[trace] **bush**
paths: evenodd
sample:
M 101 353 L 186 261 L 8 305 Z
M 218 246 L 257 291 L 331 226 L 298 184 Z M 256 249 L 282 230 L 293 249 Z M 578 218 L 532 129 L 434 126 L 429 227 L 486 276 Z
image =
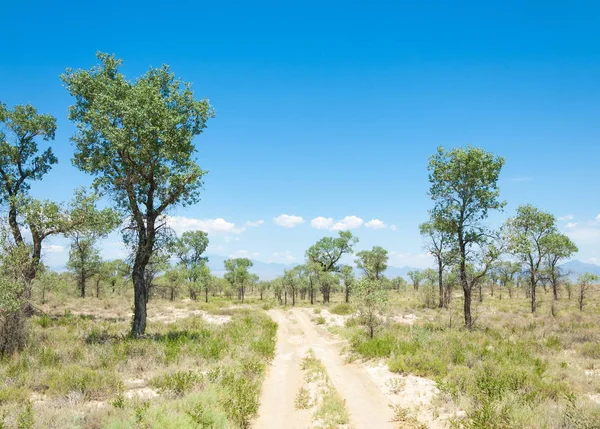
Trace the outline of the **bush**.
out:
M 331 307 L 330 311 L 332 314 L 343 315 L 349 315 L 353 313 L 354 311 L 353 307 L 350 304 L 346 303 L 341 303 L 335 305 Z
M 203 377 L 191 371 L 179 371 L 169 374 L 165 374 L 155 378 L 150 383 L 159 390 L 159 392 L 168 394 L 175 397 L 181 397 L 192 391 L 196 387 L 201 385 L 203 381 Z
M 102 400 L 111 397 L 117 392 L 123 390 L 123 384 L 113 371 L 98 370 L 94 370 L 75 365 L 70 365 L 57 370 L 50 371 L 46 377 L 43 383 L 48 386 L 48 393 L 52 395 L 63 396 L 73 392 L 81 394 L 85 400 Z

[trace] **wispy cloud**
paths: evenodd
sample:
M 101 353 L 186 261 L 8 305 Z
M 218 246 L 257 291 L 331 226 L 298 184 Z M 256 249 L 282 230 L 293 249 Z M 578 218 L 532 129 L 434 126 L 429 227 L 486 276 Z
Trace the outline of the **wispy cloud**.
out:
M 333 218 L 327 218 L 320 216 L 311 220 L 311 225 L 313 228 L 320 229 L 329 229 L 333 226 L 334 222 Z
M 558 218 L 559 221 L 570 221 L 574 219 L 574 216 L 570 214 L 567 215 L 559 217 Z
M 364 222 L 363 219 L 356 216 L 346 216 L 341 220 L 337 222 L 332 226 L 331 230 L 346 230 L 359 228 Z
M 244 224 L 246 228 L 247 227 L 253 228 L 254 227 L 258 227 L 264 224 L 264 220 L 258 220 L 256 221 L 248 221 Z
M 378 219 L 373 219 L 370 221 L 365 223 L 365 227 L 373 229 L 382 229 L 387 227 L 387 225 L 382 221 Z
M 305 222 L 303 218 L 299 216 L 283 214 L 273 219 L 276 224 L 283 227 L 290 228 L 296 227 L 296 226 Z
M 200 230 L 209 233 L 231 233 L 238 234 L 244 231 L 246 228 L 238 228 L 234 223 L 229 222 L 222 218 L 210 219 L 203 219 L 191 218 L 183 216 L 167 216 L 166 221 L 168 226 L 174 230 L 178 234 L 188 231 Z

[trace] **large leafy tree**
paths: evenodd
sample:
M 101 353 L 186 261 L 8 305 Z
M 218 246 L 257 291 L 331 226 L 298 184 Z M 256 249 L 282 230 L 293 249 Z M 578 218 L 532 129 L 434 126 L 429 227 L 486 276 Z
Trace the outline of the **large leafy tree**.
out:
M 341 269 L 339 262 L 341 258 L 344 254 L 351 254 L 353 251 L 353 246 L 358 242 L 358 238 L 353 236 L 350 231 L 340 231 L 338 237 L 325 237 L 321 239 L 306 251 L 306 256 L 309 262 L 318 266 L 320 273 L 319 279 L 324 302 L 328 303 L 330 299 L 330 293 L 332 284 L 331 277 L 326 273 L 337 272 Z
M 472 287 L 484 277 L 498 254 L 490 239 L 493 235 L 483 223 L 490 210 L 502 209 L 505 203 L 499 199 L 500 191 L 497 183 L 505 160 L 481 149 L 472 147 L 458 148 L 448 151 L 441 147 L 430 157 L 428 166 L 430 186 L 429 194 L 435 204 L 431 212 L 431 217 L 436 227 L 448 234 L 457 250 L 460 282 L 464 293 L 464 313 L 465 325 L 468 329 L 472 328 L 471 303 Z M 467 272 L 467 264 L 477 266 L 474 275 L 469 276 Z
M 42 250 L 42 243 L 48 236 L 63 233 L 66 229 L 67 225 L 64 213 L 58 204 L 47 201 L 34 200 L 28 197 L 32 182 L 41 180 L 58 161 L 50 146 L 41 152 L 38 145 L 41 141 L 50 141 L 55 139 L 56 120 L 53 116 L 39 113 L 32 105 L 17 105 L 12 110 L 0 102 L 0 202 L 8 208 L 8 221 L 14 245 L 18 247 L 28 246 L 28 261 L 23 267 L 24 294 L 28 298 L 31 294 L 31 284 L 39 267 Z M 29 230 L 31 238 L 30 244 L 24 239 L 23 226 Z
M 366 277 L 372 280 L 379 280 L 383 272 L 387 269 L 388 253 L 385 249 L 379 246 L 375 246 L 370 250 L 365 250 L 361 251 L 356 254 L 357 258 L 355 262 L 360 270 L 361 269 Z
M 565 278 L 565 273 L 562 273 L 559 265 L 560 261 L 568 258 L 578 251 L 578 247 L 565 235 L 557 232 L 545 237 L 544 244 L 547 248 L 546 260 L 545 264 L 549 279 L 552 286 L 554 300 L 558 300 L 558 289 L 561 282 Z
M 518 206 L 516 215 L 505 222 L 504 233 L 509 252 L 521 261 L 527 269 L 531 302 L 531 311 L 535 312 L 537 307 L 536 296 L 536 289 L 538 284 L 547 278 L 544 263 L 550 252 L 550 246 L 553 241 L 553 237 L 557 232 L 555 217 L 551 213 L 544 212 L 531 205 Z
M 444 287 L 444 270 L 456 261 L 456 249 L 453 243 L 451 234 L 435 226 L 435 223 L 430 221 L 420 225 L 420 232 L 425 241 L 425 248 L 435 259 L 437 267 L 437 280 L 439 292 L 439 307 L 448 307 L 450 294 Z
M 173 206 L 197 203 L 204 173 L 194 159 L 195 149 L 192 139 L 201 133 L 214 113 L 207 99 L 196 100 L 190 84 L 178 80 L 167 66 L 152 68 L 135 81 L 128 80 L 119 70 L 122 61 L 111 55 L 98 53 L 99 65 L 87 70 L 68 70 L 61 76 L 68 90 L 75 99 L 75 104 L 71 106 L 69 116 L 78 128 L 72 139 L 76 145 L 73 164 L 81 170 L 94 176 L 94 185 L 97 190 L 112 197 L 115 205 L 130 221 L 129 231 L 134 244 L 132 271 L 134 290 L 134 314 L 131 335 L 138 337 L 144 334 L 146 326 L 146 306 L 148 290 L 144 273 L 155 249 L 156 236 L 165 225 L 161 219 Z

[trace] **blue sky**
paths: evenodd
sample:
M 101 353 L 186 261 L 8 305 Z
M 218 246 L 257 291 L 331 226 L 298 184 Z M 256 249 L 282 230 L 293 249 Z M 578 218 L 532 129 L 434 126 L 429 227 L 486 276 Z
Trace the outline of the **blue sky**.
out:
M 75 186 L 88 185 L 91 179 L 71 166 L 73 126 L 67 121 L 67 108 L 72 101 L 57 76 L 67 68 L 87 68 L 96 63 L 96 50 L 113 53 L 126 61 L 122 72 L 133 78 L 152 66 L 168 63 L 177 75 L 193 83 L 198 97 L 208 97 L 218 113 L 197 141 L 199 164 L 209 172 L 200 204 L 173 212 L 175 229 L 208 228 L 211 241 L 210 253 L 222 255 L 249 255 L 262 261 L 299 262 L 308 246 L 333 230 L 313 228 L 311 220 L 320 217 L 333 219 L 320 224 L 331 227 L 348 216 L 347 225 L 361 225 L 352 231 L 361 238 L 358 249 L 381 245 L 392 252 L 391 265 L 427 267 L 417 226 L 426 219 L 431 203 L 427 196 L 427 159 L 438 145 L 450 147 L 472 144 L 507 158 L 501 177 L 502 197 L 509 202 L 504 213 L 492 216 L 490 223 L 497 226 L 522 203 L 531 203 L 560 217 L 560 227 L 581 247 L 577 259 L 600 263 L 600 85 L 600 27 L 596 26 L 600 8 L 592 2 L 412 2 L 406 5 L 399 2 L 132 2 L 111 6 L 105 3 L 32 1 L 3 4 L 5 42 L 0 50 L 0 101 L 8 104 L 29 103 L 59 119 L 54 147 L 60 162 L 42 183 L 33 186 L 35 196 L 60 200 L 69 199 Z M 66 241 L 54 238 L 46 252 L 46 262 L 55 267 L 65 263 L 68 251 Z M 103 242 L 103 255 L 108 258 L 122 256 L 117 234 Z M 283 214 L 304 220 L 292 227 L 281 226 L 274 220 Z M 365 224 L 374 219 L 384 222 L 386 228 L 367 228 Z

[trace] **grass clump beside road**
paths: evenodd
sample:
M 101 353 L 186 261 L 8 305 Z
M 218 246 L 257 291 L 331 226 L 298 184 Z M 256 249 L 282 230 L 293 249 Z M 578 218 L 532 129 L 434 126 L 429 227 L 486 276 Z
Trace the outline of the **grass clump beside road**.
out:
M 199 317 L 182 318 L 170 323 L 150 322 L 146 338 L 135 340 L 128 337 L 129 324 L 127 320 L 72 315 L 68 312 L 62 315 L 34 317 L 31 332 L 32 340 L 25 352 L 0 361 L 0 427 L 63 428 L 86 428 L 91 427 L 114 428 L 246 428 L 258 409 L 259 393 L 266 366 L 274 355 L 276 324 L 260 310 L 214 310 L 218 313 L 232 316 L 231 321 L 221 325 L 208 323 Z M 26 420 L 30 423 L 23 427 L 19 422 Z M 89 406 L 91 400 L 98 406 Z

